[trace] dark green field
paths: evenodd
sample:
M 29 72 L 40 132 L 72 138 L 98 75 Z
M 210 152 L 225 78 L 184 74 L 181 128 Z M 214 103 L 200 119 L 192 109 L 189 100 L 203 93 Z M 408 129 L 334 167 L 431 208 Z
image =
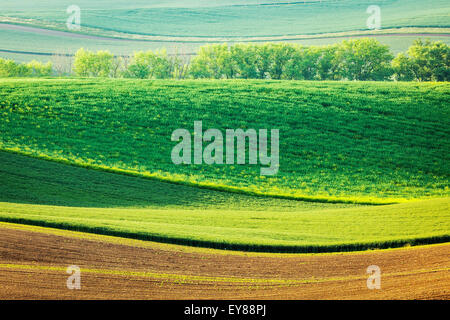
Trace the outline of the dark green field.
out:
M 315 209 L 324 209 L 356 207 L 359 205 L 306 202 L 268 197 L 258 197 L 242 194 L 217 191 L 147 179 L 71 166 L 52 161 L 42 160 L 7 152 L 0 151 L 0 202 L 48 205 L 56 206 L 112 208 L 117 207 L 184 209 L 218 209 L 226 207 L 235 210 L 305 211 Z

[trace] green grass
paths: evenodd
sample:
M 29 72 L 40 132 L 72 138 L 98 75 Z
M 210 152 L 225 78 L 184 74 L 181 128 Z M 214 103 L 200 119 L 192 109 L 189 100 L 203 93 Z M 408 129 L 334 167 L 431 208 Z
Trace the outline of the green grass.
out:
M 267 252 L 329 252 L 362 250 L 446 242 L 450 241 L 449 154 L 449 84 L 252 81 L 150 81 L 128 80 L 36 80 L 8 79 L 0 83 L 0 147 L 11 152 L 0 152 L 0 221 L 34 225 L 160 242 L 221 249 Z M 278 176 L 261 179 L 258 166 L 174 166 L 170 159 L 171 147 L 170 134 L 176 128 L 192 129 L 193 120 L 203 120 L 204 128 L 279 128 L 281 133 L 281 164 Z M 306 202 L 270 197 L 255 197 L 253 193 L 328 202 L 367 202 L 378 203 L 425 198 L 443 198 L 380 206 Z
M 144 209 L 120 209 L 61 207 L 6 203 L 0 203 L 0 221 L 29 224 L 124 237 L 195 246 L 234 250 L 274 252 L 320 252 L 349 251 L 443 242 L 450 241 L 450 202 L 447 198 L 385 206 L 367 206 L 355 208 L 327 209 L 318 209 L 300 212 L 289 212 L 229 210 Z
M 250 196 L 202 189 L 81 168 L 0 151 L 0 221 L 10 222 L 94 233 L 128 238 L 219 249 L 267 252 L 293 252 L 297 253 L 350 251 L 445 242 L 450 240 L 450 198 L 383 206 L 364 206 L 340 204 L 315 203 Z
M 385 83 L 250 81 L 151 81 L 129 80 L 0 80 L 0 148 L 47 158 L 65 163 L 215 189 L 318 201 L 365 203 L 388 203 L 449 196 L 449 176 L 450 132 L 449 83 Z M 175 143 L 170 141 L 171 132 L 178 128 L 186 128 L 192 132 L 194 120 L 202 120 L 204 129 L 215 128 L 222 130 L 229 128 L 280 128 L 280 170 L 276 176 L 262 178 L 259 174 L 260 165 L 174 165 L 169 155 Z
M 313 34 L 367 29 L 366 21 L 369 16 L 366 12 L 367 6 L 375 4 L 371 0 L 329 0 L 304 2 L 303 1 L 224 1 L 211 3 L 194 1 L 161 1 L 149 3 L 142 1 L 114 2 L 81 0 L 76 3 L 82 10 L 82 25 L 108 31 L 116 31 L 134 34 L 183 36 L 265 36 L 299 34 Z M 450 8 L 447 0 L 430 0 L 425 2 L 417 0 L 381 0 L 376 3 L 382 7 L 382 28 L 418 26 L 423 27 L 448 27 Z M 43 23 L 56 23 L 64 26 L 68 16 L 65 11 L 67 5 L 55 0 L 35 2 L 32 6 L 27 0 L 21 0 L 2 5 L 2 15 L 24 19 L 35 19 Z M 316 22 L 320 16 L 320 23 Z M 263 5 L 269 3 L 275 5 Z
M 28 224 L 160 242 L 233 250 L 276 252 L 328 252 L 361 250 L 445 242 L 450 240 L 450 83 L 383 83 L 251 81 L 142 81 L 138 80 L 62 79 L 34 80 L 0 79 L 0 151 L 0 173 L 0 221 Z M 368 0 L 317 1 L 257 6 L 265 1 L 169 1 L 143 1 L 78 1 L 85 33 L 109 36 L 122 31 L 130 37 L 137 34 L 187 37 L 240 37 L 336 33 L 366 30 Z M 260 177 L 259 166 L 240 165 L 228 166 L 175 166 L 170 159 L 172 131 L 178 128 L 193 130 L 194 120 L 202 120 L 204 129 L 279 128 L 281 136 L 279 174 L 273 177 Z M 0 48 L 20 51 L 72 53 L 80 47 L 110 50 L 116 54 L 129 54 L 133 51 L 167 47 L 170 53 L 181 47 L 183 52 L 194 52 L 201 43 L 127 41 L 87 39 L 0 29 Z M 449 1 L 385 0 L 380 2 L 383 28 L 419 27 L 423 29 L 449 27 Z M 66 6 L 55 0 L 32 2 L 20 0 L 2 5 L 2 16 L 29 19 L 35 26 L 65 30 Z M 391 45 L 394 52 L 404 51 L 417 36 L 377 36 L 381 42 Z M 344 38 L 296 40 L 302 44 L 329 44 Z M 26 60 L 26 56 L 6 52 L 4 56 Z M 404 203 L 380 206 L 360 205 L 394 203 Z
M 266 197 L 256 197 L 243 194 L 223 192 L 140 178 L 66 165 L 55 162 L 0 151 L 0 202 L 79 207 L 110 207 L 174 209 L 224 209 L 261 211 L 265 210 L 276 211 L 301 211 L 336 208 L 357 207 L 351 204 L 337 204 L 306 202 Z

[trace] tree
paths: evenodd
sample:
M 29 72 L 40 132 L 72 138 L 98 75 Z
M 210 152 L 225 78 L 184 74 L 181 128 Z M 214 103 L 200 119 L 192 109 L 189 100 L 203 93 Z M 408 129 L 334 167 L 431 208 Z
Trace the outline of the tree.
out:
M 77 76 L 86 77 L 90 75 L 90 71 L 92 62 L 92 53 L 89 51 L 84 50 L 84 48 L 81 48 L 76 52 L 74 62 L 74 68 L 73 66 L 74 71 Z
M 165 50 L 153 52 L 149 50 L 150 51 L 145 52 L 141 51 L 139 52 L 135 52 L 132 60 L 130 64 L 127 69 L 126 76 L 128 77 L 146 79 L 164 79 L 172 77 L 173 67 L 173 62 L 169 59 Z
M 380 44 L 376 39 L 364 38 L 363 39 L 343 41 L 337 48 L 336 53 L 336 65 L 342 78 L 352 80 L 388 80 L 392 74 L 391 62 L 393 58 L 388 46 Z
M 18 70 L 18 65 L 12 60 L 0 58 L 0 77 L 12 77 L 17 76 Z
M 27 67 L 29 71 L 28 72 L 30 76 L 42 77 L 49 76 L 52 74 L 52 64 L 53 63 L 49 62 L 45 64 L 41 62 L 35 61 L 37 60 L 33 60 L 25 65 Z
M 97 53 L 92 55 L 93 60 L 91 66 L 91 72 L 92 76 L 97 77 L 111 77 L 112 75 L 112 71 L 114 63 L 114 55 L 109 52 L 110 51 L 104 51 L 102 50 L 97 52 Z
M 442 42 L 440 41 L 432 42 L 429 40 L 423 41 L 419 39 L 415 41 L 411 47 L 407 50 L 407 55 L 400 58 L 403 62 L 402 66 L 407 66 L 406 70 L 410 71 L 414 74 L 414 78 L 419 81 L 449 81 L 450 77 L 450 47 Z M 401 72 L 399 76 L 404 76 Z
M 260 78 L 258 67 L 258 61 L 261 59 L 258 55 L 258 47 L 254 45 L 244 44 L 238 44 L 230 47 L 230 54 L 232 58 L 232 63 L 235 69 L 235 78 L 253 79 Z
M 413 66 L 412 61 L 410 58 L 403 53 L 399 53 L 392 62 L 392 66 L 394 74 L 394 79 L 398 81 L 411 81 L 415 79 L 415 75 Z
M 172 78 L 177 79 L 184 79 L 187 77 L 189 69 L 189 58 L 185 59 L 182 58 L 177 55 L 173 56 L 170 62 L 171 62 L 171 72 Z
M 286 70 L 286 66 L 292 63 L 292 59 L 294 58 L 295 54 L 295 50 L 293 46 L 289 44 L 283 43 L 279 43 L 277 44 L 269 44 L 267 45 L 270 50 L 270 66 L 269 73 L 271 79 L 282 79 L 284 74 Z
M 51 62 L 44 64 L 40 62 L 34 60 L 28 63 L 24 63 L 20 64 L 12 60 L 7 60 L 0 58 L 0 77 L 27 77 L 36 76 L 38 77 L 43 76 L 47 76 L 51 75 L 52 71 L 52 66 Z
M 336 56 L 336 52 L 338 47 L 337 45 L 328 45 L 330 46 L 319 47 L 316 49 L 320 52 L 317 61 L 317 80 L 335 80 L 339 79 L 339 74 L 337 66 Z
M 75 56 L 74 67 L 74 71 L 77 76 L 86 77 L 111 77 L 114 64 L 114 55 L 107 51 L 99 51 L 96 53 L 81 48 L 76 52 Z
M 235 77 L 235 69 L 230 51 L 227 44 L 219 44 L 215 45 L 208 45 L 201 47 L 196 57 L 192 61 L 189 72 L 192 77 L 197 78 L 210 78 L 219 79 L 223 78 L 230 79 Z
M 320 49 L 318 47 L 314 47 L 294 46 L 295 50 L 292 52 L 291 57 L 286 63 L 285 69 L 282 76 L 283 79 L 309 80 L 316 79 L 318 70 L 317 68 L 317 64 L 320 53 Z
M 267 44 L 262 44 L 264 45 L 260 45 L 256 46 L 256 53 L 257 59 L 256 64 L 258 72 L 257 78 L 260 79 L 265 79 L 269 77 L 270 77 L 270 72 L 272 63 L 271 58 L 271 47 Z

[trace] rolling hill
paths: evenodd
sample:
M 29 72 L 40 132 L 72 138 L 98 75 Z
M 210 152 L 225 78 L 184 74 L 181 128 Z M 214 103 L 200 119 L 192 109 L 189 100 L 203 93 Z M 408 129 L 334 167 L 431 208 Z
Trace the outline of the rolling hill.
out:
M 403 83 L 272 81 L 152 81 L 145 80 L 55 79 L 29 80 L 9 79 L 0 82 L 0 148 L 9 152 L 0 152 L 0 220 L 132 238 L 196 246 L 238 250 L 281 252 L 322 252 L 349 251 L 443 242 L 449 239 L 449 116 L 447 83 Z M 259 165 L 174 165 L 171 160 L 171 151 L 175 144 L 170 138 L 176 128 L 185 128 L 192 132 L 193 122 L 203 120 L 204 128 L 280 129 L 280 165 L 278 175 L 261 177 Z
M 268 81 L 152 81 L 127 80 L 2 80 L 0 88 L 0 107 L 2 118 L 0 125 L 0 148 L 86 167 L 213 189 L 302 200 L 378 204 L 448 196 L 450 143 L 449 130 L 448 83 L 403 83 Z M 274 176 L 260 176 L 261 165 L 174 165 L 170 155 L 176 143 L 170 140 L 172 132 L 181 127 L 193 133 L 194 121 L 202 120 L 204 129 L 215 128 L 224 132 L 228 129 L 280 129 L 280 171 Z
M 104 172 L 100 172 L 4 152 L 0 152 L 0 221 L 34 225 L 145 240 L 219 249 L 270 252 L 291 252 L 295 253 L 349 251 L 379 248 L 386 248 L 445 242 L 450 241 L 450 200 L 447 198 L 383 206 L 365 206 L 338 204 L 316 203 L 259 197 L 208 190 Z
M 108 0 L 67 2 L 58 0 L 19 0 L 0 3 L 0 57 L 26 62 L 32 60 L 53 61 L 54 70 L 64 78 L 0 78 L 0 299 L 393 299 L 449 299 L 450 280 L 450 83 L 250 80 L 149 80 L 72 77 L 73 55 L 80 48 L 109 51 L 124 58 L 136 51 L 164 48 L 188 62 L 204 44 L 217 43 L 291 42 L 306 45 L 326 45 L 360 37 L 372 37 L 391 48 L 392 53 L 404 52 L 418 37 L 450 43 L 450 6 L 448 0 L 381 0 L 376 3 L 366 0 Z M 244 164 L 235 163 L 239 156 L 227 154 L 231 146 L 220 142 L 229 129 L 255 130 L 258 141 L 245 148 Z M 67 6 L 75 4 L 81 8 L 81 31 L 67 30 Z M 370 4 L 381 7 L 381 30 L 369 30 L 366 24 Z M 184 164 L 176 163 L 180 133 L 190 140 L 191 151 L 183 150 Z M 268 165 L 260 135 L 265 128 L 269 132 L 268 155 L 280 150 Z M 70 290 L 69 280 L 82 273 L 81 290 Z M 383 290 L 373 290 L 369 280 L 380 273 Z M 206 161 L 210 157 L 222 154 L 225 161 L 217 165 Z M 207 129 L 214 129 L 214 153 L 210 148 Z M 279 133 L 279 147 L 270 140 Z M 262 174 L 270 166 L 274 175 Z
M 333 33 L 367 29 L 366 22 L 369 15 L 365 9 L 374 3 L 368 0 L 278 1 L 218 1 L 214 2 L 182 1 L 133 1 L 129 2 L 121 1 L 116 2 L 98 1 L 94 2 L 85 0 L 76 2 L 82 11 L 82 24 L 88 28 L 132 34 L 189 37 L 246 37 Z M 382 8 L 383 28 L 418 27 L 449 27 L 448 15 L 450 8 L 447 1 L 443 0 L 420 1 L 416 0 L 383 0 L 376 3 Z M 65 26 L 68 15 L 66 12 L 67 4 L 56 1 L 41 1 L 32 5 L 23 0 L 3 5 L 2 16 L 23 19 L 32 19 L 38 23 Z M 317 25 L 316 20 L 319 15 L 321 23 Z

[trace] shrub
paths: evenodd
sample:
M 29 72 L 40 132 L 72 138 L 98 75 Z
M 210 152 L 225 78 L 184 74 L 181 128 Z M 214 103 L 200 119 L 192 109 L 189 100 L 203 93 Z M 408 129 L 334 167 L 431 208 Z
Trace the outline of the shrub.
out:
M 74 67 L 74 71 L 77 76 L 88 77 L 113 77 L 114 64 L 115 60 L 114 55 L 107 51 L 99 51 L 96 53 L 81 48 L 76 52 L 75 56 Z
M 133 78 L 148 79 L 146 78 L 155 79 L 165 79 L 173 77 L 174 67 L 174 60 L 169 59 L 167 54 L 165 50 L 153 52 L 152 51 L 142 52 L 144 51 L 135 52 L 131 63 L 128 67 L 125 73 L 125 77 Z

